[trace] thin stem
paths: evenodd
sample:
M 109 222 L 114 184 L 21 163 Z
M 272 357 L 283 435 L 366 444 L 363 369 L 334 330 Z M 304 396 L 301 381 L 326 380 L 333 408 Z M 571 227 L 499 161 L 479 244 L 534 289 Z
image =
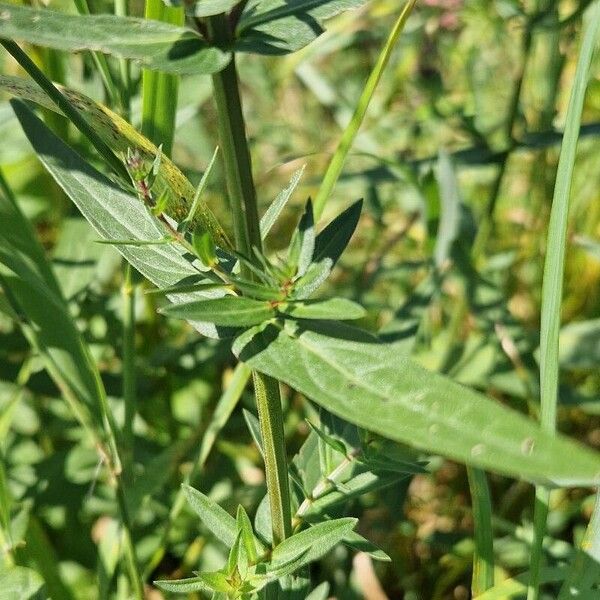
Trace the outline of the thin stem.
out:
M 66 97 L 45 75 L 16 43 L 10 40 L 0 39 L 0 43 L 15 59 L 19 64 L 43 90 L 59 109 L 77 128 L 90 142 L 95 149 L 106 161 L 116 174 L 125 181 L 129 182 L 129 176 L 123 164 L 98 135 L 94 129 Z
M 135 286 L 133 282 L 132 266 L 126 262 L 123 266 L 124 278 L 122 289 L 123 301 L 123 356 L 122 360 L 124 413 L 123 438 L 127 459 L 126 463 L 130 466 L 133 456 L 133 424 L 135 419 L 137 402 L 135 360 Z
M 245 132 L 245 126 L 241 103 L 235 57 L 234 55 L 227 67 L 212 77 L 218 116 L 218 123 L 220 142 L 224 162 L 226 183 L 232 211 L 234 230 L 237 250 L 249 257 L 253 257 L 252 247 L 261 248 L 261 240 L 256 195 L 252 174 L 251 159 Z M 214 42 L 220 45 L 227 45 L 231 36 L 228 23 L 224 15 L 218 15 L 208 20 L 209 30 Z M 247 272 L 245 276 L 251 277 Z
M 279 382 L 272 378 L 257 372 L 253 372 L 253 379 L 260 426 L 263 443 L 265 468 L 271 515 L 274 547 L 292 534 L 288 473 L 287 469 L 286 452 Z
M 120 58 L 119 61 L 119 66 L 121 90 L 121 100 L 123 111 L 123 115 L 129 122 L 130 110 L 131 80 L 130 66 L 128 59 Z M 114 11 L 116 16 L 127 16 L 128 12 L 128 4 L 127 0 L 115 0 Z
M 257 261 L 251 248 L 262 249 L 256 194 L 252 173 L 250 153 L 246 136 L 235 59 L 234 55 L 226 68 L 212 76 L 219 122 L 220 145 L 224 161 L 226 182 L 232 209 L 236 247 L 238 251 Z M 276 379 L 254 372 L 253 377 L 257 407 L 264 446 L 266 479 L 272 518 L 273 545 L 291 535 L 291 514 L 289 484 L 280 390 Z M 221 46 L 227 46 L 231 39 L 230 27 L 224 15 L 218 15 L 208 20 L 209 31 L 214 42 Z M 242 275 L 250 280 L 253 274 L 242 264 Z
M 467 472 L 472 503 L 475 545 L 473 564 L 472 595 L 476 597 L 492 587 L 494 583 L 494 564 L 491 497 L 486 475 L 484 471 L 476 468 L 467 466 Z
M 322 215 L 325 205 L 341 174 L 345 161 L 363 122 L 372 98 L 395 45 L 415 4 L 416 0 L 409 0 L 404 7 L 395 23 L 389 36 L 365 85 L 352 118 L 342 135 L 335 152 L 329 164 L 322 182 L 314 201 L 314 214 L 317 219 Z
M 91 51 L 91 55 L 101 79 L 109 101 L 112 106 L 120 105 L 121 101 L 120 95 L 109 68 L 108 61 L 105 55 L 99 52 Z M 84 15 L 90 15 L 90 9 L 87 0 L 74 0 L 74 3 L 79 14 Z

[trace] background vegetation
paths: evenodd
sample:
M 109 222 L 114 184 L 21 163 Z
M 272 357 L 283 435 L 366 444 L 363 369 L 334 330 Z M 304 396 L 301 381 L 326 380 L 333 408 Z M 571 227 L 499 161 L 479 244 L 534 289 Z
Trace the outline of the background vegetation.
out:
M 423 0 L 416 8 L 396 46 L 324 216 L 325 223 L 358 198 L 365 198 L 359 225 L 325 292 L 355 300 L 368 309 L 362 325 L 393 340 L 417 330 L 413 355 L 423 365 L 488 394 L 520 412 L 539 419 L 539 357 L 542 280 L 549 218 L 561 138 L 588 5 L 585 0 Z M 201 526 L 179 491 L 185 478 L 233 514 L 239 503 L 253 516 L 265 491 L 262 457 L 245 423 L 243 409 L 255 410 L 250 387 L 227 419 L 214 410 L 223 392 L 246 383 L 226 342 L 199 336 L 188 324 L 156 314 L 160 299 L 148 293 L 152 286 L 124 268 L 115 247 L 94 242 L 98 237 L 37 160 L 7 100 L 0 104 L 0 164 L 3 193 L 14 195 L 45 249 L 71 312 L 97 363 L 115 419 L 123 421 L 123 363 L 131 359 L 135 366 L 135 461 L 142 475 L 133 500 L 139 510 L 133 528 L 134 545 L 147 582 L 219 568 L 226 559 L 225 548 Z M 42 576 L 48 596 L 69 599 L 128 597 L 127 568 L 119 562 L 118 511 L 97 451 L 65 402 L 0 294 L 0 486 L 3 562 L 30 567 Z M 396 1 L 374 0 L 329 22 L 327 32 L 301 51 L 284 57 L 241 55 L 238 65 L 261 214 L 302 164 L 306 171 L 272 235 L 269 251 L 282 251 L 310 196 L 315 196 L 327 165 L 400 8 Z M 334 598 L 469 599 L 474 547 L 474 517 L 466 469 L 457 463 L 428 455 L 425 470 L 349 502 L 342 513 L 360 517 L 358 531 L 390 555 L 392 562 L 376 562 L 341 545 L 312 568 L 317 581 L 329 581 Z M 558 430 L 600 449 L 600 194 L 600 64 L 592 66 L 572 187 L 562 314 Z M 528 570 L 533 536 L 534 487 L 493 473 L 490 478 L 496 582 Z M 209 76 L 186 75 L 180 81 L 172 159 L 197 185 L 217 146 L 216 113 Z M 573 557 L 592 512 L 595 497 L 591 489 L 560 490 L 553 492 L 543 561 L 553 568 Z M 27 52 L 50 78 L 105 102 L 101 79 L 91 53 L 73 55 L 29 45 Z M 285 388 L 285 429 L 290 457 L 300 448 L 317 413 L 304 397 Z M 231 232 L 221 168 L 217 160 L 203 197 Z M 90 146 L 64 118 L 47 111 L 44 121 L 60 136 L 87 154 Z M 140 69 L 130 65 L 131 123 L 141 126 Z M 24 75 L 6 53 L 0 54 L 3 74 Z M 69 0 L 52 0 L 51 9 L 76 13 Z M 114 12 L 113 4 L 96 0 L 93 12 Z M 135 1 L 126 10 L 140 16 L 145 8 Z M 147 598 L 171 597 L 149 586 Z M 558 597 L 551 582 L 542 597 Z M 134 314 L 132 339 L 125 326 Z M 123 66 L 110 58 L 113 74 Z

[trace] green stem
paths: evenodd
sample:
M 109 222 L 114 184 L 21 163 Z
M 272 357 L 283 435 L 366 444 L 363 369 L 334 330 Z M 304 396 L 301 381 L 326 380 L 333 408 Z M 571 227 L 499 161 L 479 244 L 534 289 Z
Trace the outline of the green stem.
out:
M 476 468 L 467 466 L 467 472 L 472 503 L 475 545 L 473 564 L 472 595 L 476 597 L 492 587 L 494 583 L 494 564 L 491 498 L 486 475 L 484 471 Z
M 253 377 L 258 414 L 263 443 L 265 468 L 271 513 L 273 537 L 273 547 L 291 535 L 291 514 L 287 465 L 282 410 L 279 384 L 277 380 L 257 372 L 253 372 Z
M 94 129 L 66 97 L 45 75 L 16 43 L 10 40 L 0 39 L 0 43 L 15 59 L 19 64 L 42 89 L 61 111 L 90 142 L 95 149 L 106 161 L 116 174 L 126 181 L 130 181 L 127 171 L 122 163 L 98 135 Z
M 119 60 L 119 66 L 121 89 L 121 100 L 123 111 L 123 115 L 126 120 L 130 121 L 130 109 L 131 81 L 130 66 L 127 59 L 121 58 Z M 128 4 L 127 0 L 115 0 L 114 11 L 116 16 L 126 17 L 128 13 Z
M 233 224 L 237 250 L 249 257 L 253 257 L 252 246 L 261 249 L 261 242 L 256 195 L 252 174 L 251 159 L 246 136 L 235 59 L 234 55 L 227 67 L 212 76 L 218 116 L 218 124 L 220 143 L 224 162 L 226 183 L 233 217 Z M 209 30 L 213 39 L 218 45 L 225 46 L 229 43 L 231 35 L 225 15 L 218 15 L 208 20 Z M 244 277 L 252 277 L 247 272 Z
M 123 439 L 127 458 L 126 471 L 128 471 L 133 459 L 133 425 L 136 413 L 136 383 L 135 360 L 135 287 L 133 281 L 131 264 L 125 262 L 123 267 L 124 273 L 124 280 L 122 288 L 123 300 L 123 356 L 122 360 L 123 380 L 124 419 L 123 430 Z
M 232 208 L 235 239 L 237 250 L 254 259 L 253 249 L 262 250 L 256 195 L 252 174 L 250 153 L 246 136 L 235 59 L 234 55 L 226 68 L 212 76 L 219 122 L 220 145 L 224 161 L 226 182 Z M 279 383 L 274 379 L 258 373 L 253 373 L 256 401 L 264 446 L 266 479 L 272 518 L 273 545 L 291 535 L 291 508 L 282 410 Z M 224 15 L 218 15 L 208 20 L 209 31 L 214 42 L 221 46 L 227 46 L 231 39 L 231 31 Z M 253 274 L 243 272 L 244 276 L 251 278 Z
M 102 53 L 91 51 L 91 55 L 101 79 L 111 106 L 116 106 L 121 104 L 121 99 L 118 90 L 111 73 L 106 56 Z M 84 15 L 89 15 L 90 11 L 87 0 L 74 0 L 74 3 L 79 14 Z
M 326 203 L 332 192 L 341 174 L 345 161 L 363 122 L 372 98 L 389 60 L 392 51 L 417 0 L 409 0 L 398 17 L 373 69 L 370 74 L 359 100 L 353 116 L 343 133 L 335 152 L 329 164 L 322 182 L 314 201 L 314 214 L 317 219 L 321 216 Z

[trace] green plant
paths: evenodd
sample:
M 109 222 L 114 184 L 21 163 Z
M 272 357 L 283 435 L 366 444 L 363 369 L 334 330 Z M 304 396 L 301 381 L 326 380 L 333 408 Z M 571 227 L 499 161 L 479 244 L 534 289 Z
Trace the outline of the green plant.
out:
M 544 571 L 541 566 L 548 489 L 597 486 L 600 476 L 599 454 L 555 431 L 559 319 L 569 193 L 584 97 L 599 19 L 598 2 L 585 35 L 559 165 L 542 296 L 541 427 L 533 420 L 450 378 L 463 320 L 482 284 L 476 269 L 492 231 L 497 192 L 507 163 L 507 150 L 478 235 L 471 235 L 451 157 L 441 153 L 438 162 L 439 197 L 427 224 L 433 231 L 428 275 L 422 287 L 426 303 L 443 293 L 449 263 L 456 263 L 465 291 L 453 311 L 447 344 L 432 374 L 410 355 L 427 337 L 428 317 L 408 304 L 395 325 L 417 324 L 411 334 L 394 337 L 394 323 L 379 336 L 368 330 L 367 312 L 360 303 L 341 295 L 313 296 L 328 284 L 359 223 L 363 202 L 355 198 L 323 228 L 319 223 L 392 52 L 416 2 L 409 1 L 399 14 L 328 167 L 313 203 L 309 198 L 286 244 L 273 235 L 303 174 L 300 170 L 260 218 L 237 68 L 241 53 L 284 55 L 299 50 L 320 36 L 326 19 L 366 3 L 362 0 L 200 0 L 194 5 L 170 9 L 153 0 L 146 4 L 146 19 L 128 17 L 120 2 L 114 15 L 92 15 L 85 3 L 77 6 L 79 15 L 17 5 L 0 5 L 0 39 L 30 79 L 0 75 L 0 87 L 20 99 L 10 101 L 19 123 L 41 163 L 108 248 L 116 248 L 125 261 L 123 321 L 123 418 L 116 418 L 90 347 L 70 314 L 68 301 L 8 184 L 3 182 L 0 209 L 0 282 L 4 292 L 2 310 L 16 323 L 66 400 L 106 471 L 106 484 L 116 501 L 118 524 L 114 537 L 121 544 L 128 577 L 124 594 L 143 599 L 145 586 L 166 554 L 165 546 L 185 499 L 205 528 L 228 549 L 223 565 L 182 579 L 158 580 L 155 585 L 168 592 L 203 592 L 214 598 L 326 598 L 329 586 L 313 584 L 309 567 L 340 544 L 363 551 L 375 560 L 390 561 L 388 555 L 356 531 L 357 519 L 340 515 L 349 501 L 392 487 L 427 469 L 422 455 L 440 455 L 467 465 L 475 522 L 473 593 L 479 598 L 501 597 L 512 583 L 495 582 L 490 490 L 484 470 L 537 484 L 537 502 L 528 597 L 539 598 L 540 581 L 565 581 L 565 598 L 584 559 L 576 556 L 572 570 Z M 159 314 L 184 321 L 238 358 L 232 382 L 222 396 L 209 427 L 189 444 L 201 447 L 149 550 L 135 545 L 135 525 L 143 520 L 141 500 L 156 491 L 179 463 L 179 448 L 164 450 L 141 473 L 134 421 L 140 409 L 135 376 L 135 270 L 157 288 L 149 293 Z M 220 432 L 252 378 L 256 412 L 244 412 L 246 425 L 264 462 L 266 493 L 259 503 L 253 523 L 240 503 L 235 518 L 193 484 Z M 210 75 L 220 141 L 197 187 L 171 160 L 179 75 Z M 113 109 L 96 103 L 83 94 L 53 83 L 16 41 L 64 51 L 88 50 Z M 307 422 L 310 431 L 289 461 L 282 385 L 318 405 Z M 232 240 L 209 205 L 206 187 L 221 162 L 232 221 Z M 76 148 L 40 119 L 23 99 L 64 115 L 81 133 Z M 129 60 L 142 66 L 142 136 L 127 122 L 135 85 Z M 12 539 L 11 496 L 0 471 L 3 536 Z M 26 579 L 9 542 L 9 568 L 0 574 L 0 582 Z M 102 563 L 101 594 L 108 598 L 116 565 L 107 559 Z M 512 138 L 522 81 L 517 83 L 506 136 Z M 39 592 L 38 579 L 17 583 L 23 598 Z M 48 588 L 61 577 L 55 574 L 43 578 Z M 543 8 L 528 27 L 547 16 Z M 118 58 L 118 70 L 105 56 Z M 62 593 L 59 582 L 50 596 Z M 589 535 L 596 539 L 594 520 Z

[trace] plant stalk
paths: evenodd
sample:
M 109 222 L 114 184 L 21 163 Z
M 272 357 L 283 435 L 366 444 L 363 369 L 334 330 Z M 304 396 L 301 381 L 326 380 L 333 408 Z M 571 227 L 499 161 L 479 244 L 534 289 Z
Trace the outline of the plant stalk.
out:
M 226 183 L 233 217 L 233 224 L 237 250 L 253 260 L 252 246 L 261 249 L 261 242 L 256 195 L 252 173 L 250 155 L 245 130 L 235 59 L 234 54 L 229 64 L 221 71 L 212 76 L 218 119 L 219 138 L 224 162 Z M 227 46 L 231 38 L 229 25 L 224 15 L 218 15 L 209 19 L 208 24 L 210 33 L 216 45 Z M 251 278 L 251 274 L 245 273 L 244 277 Z
M 226 182 L 232 209 L 236 249 L 255 262 L 253 249 L 262 250 L 256 194 L 251 166 L 251 159 L 246 136 L 235 59 L 233 55 L 231 61 L 225 69 L 213 75 L 213 83 L 217 108 L 220 145 L 224 162 Z M 277 544 L 291 535 L 291 513 L 289 485 L 280 390 L 278 381 L 262 374 L 254 372 L 253 377 L 257 407 L 264 447 L 266 480 L 272 518 L 273 545 Z M 232 38 L 229 23 L 224 15 L 218 15 L 208 20 L 209 31 L 214 43 L 226 48 Z M 243 276 L 252 278 L 252 273 L 246 273 L 242 265 Z
M 126 474 L 130 475 L 130 467 L 133 461 L 133 424 L 135 419 L 137 402 L 135 362 L 135 286 L 133 282 L 132 266 L 126 262 L 123 266 L 123 273 L 124 279 L 122 288 L 123 302 L 123 332 L 122 365 L 124 414 L 123 435 L 125 450 L 125 468 Z

